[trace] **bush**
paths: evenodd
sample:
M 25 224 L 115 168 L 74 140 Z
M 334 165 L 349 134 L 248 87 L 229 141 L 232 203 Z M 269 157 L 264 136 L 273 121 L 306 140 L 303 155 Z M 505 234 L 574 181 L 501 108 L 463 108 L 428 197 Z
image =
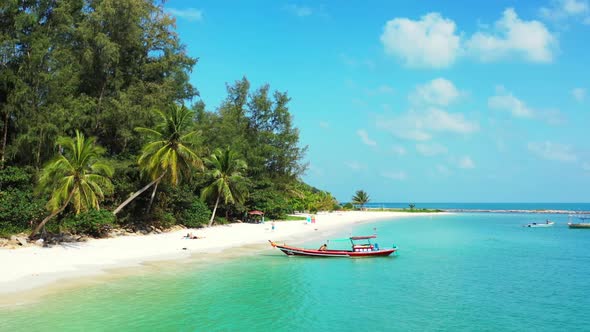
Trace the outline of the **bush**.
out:
M 7 167 L 0 170 L 0 237 L 8 237 L 12 234 L 29 231 L 31 228 L 29 222 L 41 220 L 47 213 L 44 208 L 45 201 L 34 196 L 32 187 L 33 171 L 29 169 L 16 167 Z
M 104 210 L 92 210 L 75 215 L 68 216 L 61 221 L 64 228 L 75 234 L 84 234 L 96 237 L 103 237 L 107 236 L 115 221 L 115 216 L 110 211 Z
M 353 204 L 349 202 L 350 203 L 346 203 L 341 207 L 345 210 L 353 210 L 354 208 Z
M 189 207 L 178 214 L 178 222 L 187 227 L 199 227 L 208 223 L 211 215 L 211 212 L 205 203 L 198 199 L 195 199 L 190 205 Z
M 160 229 L 167 229 L 177 224 L 177 220 L 174 214 L 170 212 L 165 211 L 158 207 L 153 210 L 153 220 L 148 224 Z
M 11 187 L 15 188 L 18 187 L 30 187 L 32 183 L 33 173 L 31 169 L 26 168 L 22 168 L 11 166 L 9 166 L 3 169 L 0 169 L 0 190 L 5 189 Z

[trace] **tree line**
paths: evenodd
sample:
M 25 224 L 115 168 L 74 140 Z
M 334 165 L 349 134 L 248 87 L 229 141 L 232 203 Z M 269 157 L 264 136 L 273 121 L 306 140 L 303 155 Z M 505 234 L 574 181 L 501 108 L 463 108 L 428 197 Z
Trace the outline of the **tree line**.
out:
M 199 59 L 189 57 L 174 28 L 174 19 L 164 12 L 163 3 L 144 0 L 8 0 L 0 4 L 0 208 L 0 235 L 40 229 L 46 224 L 50 231 L 70 230 L 100 235 L 106 224 L 137 228 L 151 226 L 164 228 L 179 224 L 197 226 L 244 218 L 244 213 L 251 209 L 263 210 L 271 218 L 279 218 L 295 210 L 330 210 L 337 203 L 330 194 L 307 185 L 299 179 L 307 167 L 303 161 L 306 148 L 302 147 L 289 108 L 290 98 L 286 92 L 272 91 L 269 85 L 253 88 L 245 77 L 227 85 L 227 96 L 217 107 L 211 108 L 198 98 L 198 91 L 188 80 Z

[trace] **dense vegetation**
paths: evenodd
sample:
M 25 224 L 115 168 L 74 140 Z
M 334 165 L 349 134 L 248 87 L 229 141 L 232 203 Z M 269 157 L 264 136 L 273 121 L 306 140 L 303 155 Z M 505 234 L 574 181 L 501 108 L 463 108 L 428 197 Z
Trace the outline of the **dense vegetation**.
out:
M 227 85 L 227 98 L 215 109 L 208 108 L 188 80 L 198 60 L 188 56 L 174 29 L 174 20 L 164 12 L 162 4 L 146 0 L 5 0 L 0 3 L 0 235 L 32 230 L 48 217 L 46 228 L 100 236 L 112 226 L 135 228 L 206 225 L 212 216 L 211 209 L 215 207 L 218 222 L 243 218 L 246 211 L 253 209 L 265 211 L 269 218 L 280 218 L 295 210 L 330 210 L 337 203 L 330 194 L 303 183 L 299 178 L 305 170 L 303 159 L 306 149 L 300 145 L 298 129 L 294 127 L 289 109 L 290 97 L 284 92 L 272 91 L 269 85 L 253 89 L 246 77 Z

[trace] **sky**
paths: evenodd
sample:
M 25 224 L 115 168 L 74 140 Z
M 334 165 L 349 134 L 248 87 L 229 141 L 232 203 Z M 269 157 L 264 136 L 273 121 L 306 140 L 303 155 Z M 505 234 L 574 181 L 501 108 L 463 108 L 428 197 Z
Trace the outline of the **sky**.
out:
M 590 55 L 590 0 L 486 1 L 424 1 L 197 1 L 172 0 L 165 3 L 165 10 L 176 18 L 177 31 L 189 54 L 200 59 L 190 76 L 208 110 L 214 111 L 226 95 L 225 85 L 246 76 L 254 88 L 268 82 L 273 90 L 287 91 L 291 98 L 290 111 L 300 132 L 301 145 L 308 147 L 305 161 L 310 164 L 302 180 L 315 187 L 329 191 L 340 201 L 349 201 L 356 190 L 365 190 L 374 202 L 590 202 Z

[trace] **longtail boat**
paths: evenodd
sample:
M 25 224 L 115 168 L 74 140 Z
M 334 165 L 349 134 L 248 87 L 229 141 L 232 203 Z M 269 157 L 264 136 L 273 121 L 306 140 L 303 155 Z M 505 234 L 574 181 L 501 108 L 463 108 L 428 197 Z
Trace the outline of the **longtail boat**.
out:
M 355 236 L 348 238 L 351 243 L 351 250 L 329 249 L 324 245 L 318 249 L 309 249 L 289 246 L 285 244 L 281 245 L 269 240 L 271 245 L 279 249 L 288 256 L 298 256 L 321 257 L 379 257 L 388 256 L 397 251 L 398 249 L 395 245 L 391 248 L 380 248 L 377 243 L 372 243 L 370 239 L 375 239 L 377 235 L 373 235 L 369 236 Z

